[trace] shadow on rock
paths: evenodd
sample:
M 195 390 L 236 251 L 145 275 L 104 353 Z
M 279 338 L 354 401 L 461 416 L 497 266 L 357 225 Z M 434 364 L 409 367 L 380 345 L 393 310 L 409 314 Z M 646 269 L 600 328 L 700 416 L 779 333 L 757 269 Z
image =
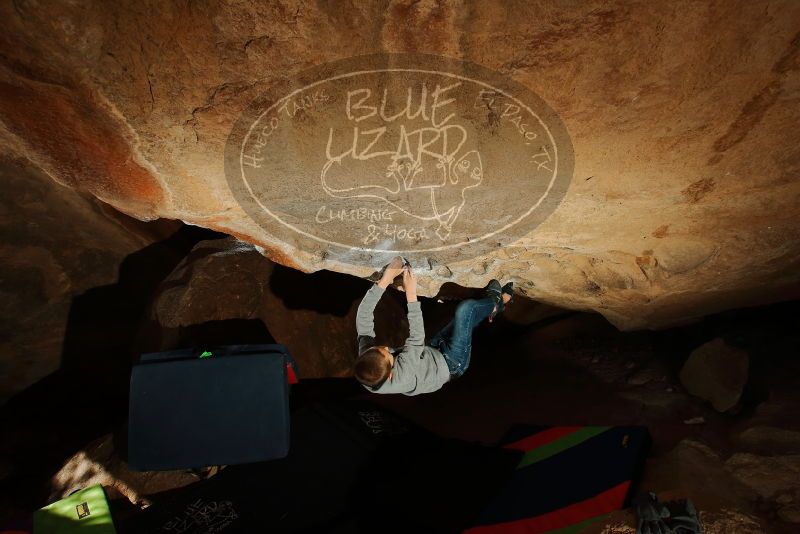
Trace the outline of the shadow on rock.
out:
M 132 358 L 137 352 L 139 330 L 150 296 L 161 281 L 190 250 L 199 239 L 218 234 L 187 225 L 165 240 L 148 246 L 128 256 L 120 265 L 118 281 L 114 284 L 93 288 L 73 299 L 69 313 L 60 366 L 58 370 L 14 397 L 0 408 L 0 423 L 4 436 L 0 449 L 12 466 L 10 472 L 0 482 L 0 492 L 12 496 L 11 506 L 27 509 L 43 505 L 48 497 L 48 479 L 66 459 L 87 443 L 112 429 L 124 421 L 127 414 L 128 383 Z M 15 503 L 15 496 L 28 501 Z

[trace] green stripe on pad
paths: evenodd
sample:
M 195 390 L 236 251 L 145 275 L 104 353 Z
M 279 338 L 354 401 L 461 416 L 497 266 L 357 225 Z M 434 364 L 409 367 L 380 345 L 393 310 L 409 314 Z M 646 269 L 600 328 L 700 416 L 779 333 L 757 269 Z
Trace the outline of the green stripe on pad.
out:
M 591 524 L 595 522 L 608 516 L 610 514 L 603 514 L 598 516 L 588 519 L 576 524 L 572 525 L 559 529 L 547 532 L 547 534 L 577 534 L 587 527 Z
M 521 468 L 538 462 L 553 456 L 563 451 L 586 441 L 610 429 L 612 427 L 584 427 L 579 430 L 554 441 L 527 452 L 523 457 L 517 468 Z

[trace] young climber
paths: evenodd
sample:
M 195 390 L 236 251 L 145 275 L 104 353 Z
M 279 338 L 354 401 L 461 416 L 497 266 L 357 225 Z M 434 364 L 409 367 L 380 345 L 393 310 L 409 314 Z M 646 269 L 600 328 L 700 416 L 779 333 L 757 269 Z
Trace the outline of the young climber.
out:
M 481 299 L 467 299 L 458 304 L 453 320 L 430 340 L 430 345 L 426 345 L 422 313 L 416 292 L 417 278 L 410 265 L 403 266 L 403 259 L 397 256 L 385 269 L 381 279 L 368 290 L 357 311 L 358 354 L 354 371 L 356 379 L 370 391 L 383 394 L 394 393 L 414 395 L 436 391 L 449 381 L 464 374 L 470 364 L 472 330 L 483 320 L 502 311 L 513 296 L 512 282 L 502 285 L 494 279 L 485 287 L 486 297 Z M 374 326 L 374 309 L 386 289 L 401 272 L 403 276 L 403 285 L 407 300 L 409 335 L 403 347 L 395 348 L 376 344 Z

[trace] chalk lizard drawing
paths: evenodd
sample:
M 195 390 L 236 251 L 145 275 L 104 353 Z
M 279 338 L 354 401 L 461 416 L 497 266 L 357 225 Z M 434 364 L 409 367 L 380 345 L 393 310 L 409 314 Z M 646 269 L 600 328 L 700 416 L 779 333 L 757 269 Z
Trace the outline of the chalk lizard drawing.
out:
M 462 126 L 450 125 L 443 128 L 424 128 L 410 132 L 401 131 L 401 140 L 396 151 L 367 153 L 367 149 L 358 153 L 355 147 L 343 154 L 336 156 L 329 156 L 321 171 L 321 184 L 326 193 L 335 198 L 374 198 L 381 199 L 408 215 L 424 221 L 434 221 L 438 223 L 435 233 L 443 241 L 447 239 L 465 204 L 465 191 L 481 185 L 484 175 L 482 159 L 478 150 L 471 150 L 459 155 L 460 150 L 466 142 L 466 132 Z M 335 183 L 345 176 L 352 181 L 352 174 L 357 171 L 351 162 L 371 159 L 379 157 L 387 160 L 384 175 L 375 177 L 386 186 L 375 183 L 360 184 L 346 187 L 334 187 Z M 447 129 L 456 129 L 461 136 L 455 149 L 447 150 Z M 411 150 L 409 139 L 416 135 L 420 136 L 416 151 Z M 442 151 L 434 152 L 428 148 L 438 141 L 443 141 Z M 435 137 L 424 140 L 424 133 L 433 133 Z M 378 137 L 386 130 L 380 129 Z

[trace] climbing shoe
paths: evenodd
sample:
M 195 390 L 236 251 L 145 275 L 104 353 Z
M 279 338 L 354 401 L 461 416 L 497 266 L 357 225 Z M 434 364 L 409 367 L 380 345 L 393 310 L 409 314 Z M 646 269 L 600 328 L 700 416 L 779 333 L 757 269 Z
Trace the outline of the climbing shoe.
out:
M 498 301 L 502 302 L 502 295 L 503 289 L 498 280 L 492 279 L 484 288 L 485 293 L 488 297 Z
M 498 280 L 492 279 L 484 289 L 486 296 L 494 300 L 495 304 L 494 308 L 488 319 L 491 323 L 496 313 L 501 313 L 504 309 L 504 305 L 502 297 L 503 289 Z
M 507 282 L 507 283 L 503 285 L 501 290 L 502 294 L 508 294 L 510 297 L 509 301 L 505 304 L 511 303 L 513 301 L 514 297 L 513 286 L 513 282 Z

